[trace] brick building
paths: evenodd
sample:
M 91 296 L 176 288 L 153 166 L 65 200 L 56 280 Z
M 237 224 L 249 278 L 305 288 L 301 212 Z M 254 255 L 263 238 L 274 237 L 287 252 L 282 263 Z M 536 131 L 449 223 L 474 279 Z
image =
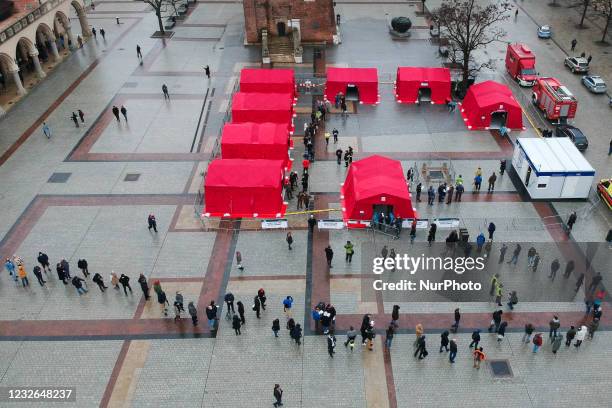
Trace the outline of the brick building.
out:
M 301 41 L 303 43 L 332 43 L 333 37 L 336 33 L 336 25 L 333 0 L 243 0 L 245 20 L 246 36 L 248 44 L 261 42 L 261 29 L 267 29 L 268 34 L 272 36 L 284 36 L 295 26 L 298 19 Z

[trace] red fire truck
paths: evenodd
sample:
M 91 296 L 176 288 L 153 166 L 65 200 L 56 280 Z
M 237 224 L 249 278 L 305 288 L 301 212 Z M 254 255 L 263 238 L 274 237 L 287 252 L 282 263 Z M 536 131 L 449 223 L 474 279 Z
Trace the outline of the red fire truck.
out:
M 537 73 L 535 69 L 535 55 L 524 43 L 508 44 L 505 62 L 506 68 L 511 77 L 517 81 L 519 85 L 528 87 L 533 86 L 537 77 Z
M 533 87 L 532 101 L 539 109 L 543 111 L 547 119 L 553 121 L 565 122 L 569 119 L 574 118 L 577 110 L 577 100 L 571 92 L 555 78 L 549 77 L 542 77 L 537 79 Z

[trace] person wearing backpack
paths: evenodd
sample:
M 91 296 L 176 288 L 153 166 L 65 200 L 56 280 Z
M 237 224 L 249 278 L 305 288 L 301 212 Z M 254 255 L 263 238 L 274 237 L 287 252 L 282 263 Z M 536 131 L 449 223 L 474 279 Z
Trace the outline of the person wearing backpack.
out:
M 469 346 L 469 348 L 475 347 L 473 348 L 478 349 L 478 345 L 481 339 L 480 334 L 480 329 L 476 329 L 471 335 L 472 341 Z
M 534 345 L 533 349 L 533 353 L 537 353 L 537 352 L 542 345 L 543 342 L 541 333 L 537 333 L 534 337 L 532 341 Z
M 354 350 L 355 342 L 357 336 L 357 332 L 352 325 L 350 327 L 346 334 L 347 335 L 347 339 L 345 343 L 344 344 L 345 347 L 350 346 L 351 352 Z
M 473 368 L 475 368 L 479 369 L 480 367 L 481 362 L 485 360 L 486 356 L 484 352 L 482 347 L 478 347 L 473 353 L 474 363 Z

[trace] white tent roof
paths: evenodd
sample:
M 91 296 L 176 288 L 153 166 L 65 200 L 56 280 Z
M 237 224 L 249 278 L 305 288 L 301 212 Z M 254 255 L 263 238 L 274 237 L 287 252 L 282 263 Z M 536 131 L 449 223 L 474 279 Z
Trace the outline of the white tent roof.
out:
M 571 174 L 594 175 L 595 171 L 569 138 L 565 137 L 557 138 L 521 138 L 517 139 L 518 146 L 525 152 L 528 160 L 538 175 L 554 175 L 550 173 L 557 173 L 556 175 L 563 173 Z

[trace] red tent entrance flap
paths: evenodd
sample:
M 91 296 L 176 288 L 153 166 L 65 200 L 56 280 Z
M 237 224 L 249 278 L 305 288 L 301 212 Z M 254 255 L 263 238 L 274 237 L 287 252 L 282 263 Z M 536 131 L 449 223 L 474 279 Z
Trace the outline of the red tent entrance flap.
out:
M 288 93 L 296 97 L 296 91 L 294 75 L 294 71 L 290 69 L 260 69 L 246 68 L 241 70 L 240 83 L 240 91 L 252 93 Z
M 429 67 L 398 67 L 395 88 L 397 102 L 409 104 L 418 103 L 420 99 L 427 99 L 433 104 L 444 104 L 451 99 L 451 78 L 449 68 Z M 422 90 L 420 95 L 419 90 Z
M 345 181 L 341 189 L 341 202 L 344 221 L 372 221 L 374 206 L 389 206 L 396 218 L 415 218 L 416 214 L 411 203 L 411 196 L 404 175 L 400 161 L 377 155 L 375 155 L 352 163 L 350 167 Z
M 481 83 L 475 84 L 469 88 L 461 106 L 461 114 L 468 129 L 477 130 L 488 130 L 493 126 L 492 119 L 496 120 L 497 124 L 501 123 L 508 129 L 524 130 L 522 119 L 522 109 L 514 97 L 511 90 L 505 85 L 492 81 L 486 81 Z
M 333 102 L 337 94 L 341 93 L 347 96 L 347 87 L 352 86 L 356 86 L 360 103 L 367 104 L 378 104 L 380 99 L 378 91 L 378 76 L 376 68 L 327 68 L 325 95 L 326 100 Z
M 221 141 L 221 151 L 223 159 L 252 159 L 281 160 L 286 170 L 290 167 L 291 163 L 288 151 L 290 147 L 289 134 L 286 125 L 274 123 L 256 123 L 248 122 L 246 123 L 226 123 L 223 129 Z
M 258 123 L 279 123 L 286 124 L 291 131 L 293 130 L 293 98 L 291 94 L 287 93 L 249 93 L 239 92 L 234 94 L 232 102 L 232 123 L 239 123 L 251 122 Z
M 284 177 L 282 160 L 271 160 L 216 159 L 209 165 L 204 183 L 205 203 L 204 216 L 239 218 L 243 217 L 266 218 L 283 217 L 287 206 L 283 199 L 283 185 Z

